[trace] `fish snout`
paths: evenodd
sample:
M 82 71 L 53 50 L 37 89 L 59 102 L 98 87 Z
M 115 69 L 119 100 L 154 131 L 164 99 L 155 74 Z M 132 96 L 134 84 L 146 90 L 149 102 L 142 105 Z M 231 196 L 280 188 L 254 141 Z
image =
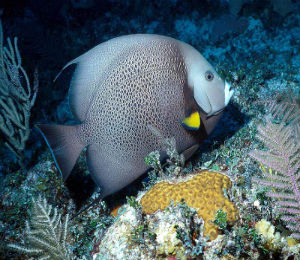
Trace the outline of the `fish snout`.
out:
M 225 82 L 224 94 L 225 98 L 225 106 L 227 106 L 234 92 L 234 91 L 235 90 L 231 89 L 231 85 L 226 81 Z

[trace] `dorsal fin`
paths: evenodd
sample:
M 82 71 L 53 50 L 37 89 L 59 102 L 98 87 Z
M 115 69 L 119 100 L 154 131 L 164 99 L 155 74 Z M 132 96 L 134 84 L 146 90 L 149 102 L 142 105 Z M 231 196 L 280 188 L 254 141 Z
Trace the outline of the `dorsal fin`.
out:
M 78 63 L 81 56 L 80 56 L 76 58 L 66 64 L 60 71 L 56 76 L 53 81 L 54 83 L 57 79 L 66 68 L 73 64 Z

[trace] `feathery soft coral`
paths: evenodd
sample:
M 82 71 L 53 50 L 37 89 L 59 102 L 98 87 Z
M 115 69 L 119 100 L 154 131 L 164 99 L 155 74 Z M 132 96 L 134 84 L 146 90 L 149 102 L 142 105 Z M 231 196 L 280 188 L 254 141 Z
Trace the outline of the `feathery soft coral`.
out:
M 250 152 L 250 156 L 257 160 L 263 165 L 263 176 L 260 178 L 254 178 L 253 181 L 264 186 L 270 187 L 272 190 L 265 195 L 276 199 L 276 203 L 279 211 L 281 220 L 285 222 L 288 229 L 292 232 L 292 236 L 297 239 L 300 239 L 300 123 L 299 118 L 300 112 L 300 108 L 295 99 L 290 97 L 290 98 L 278 103 L 274 101 L 271 107 L 271 117 L 266 117 L 266 124 L 258 127 L 258 133 L 257 138 L 264 143 L 268 151 L 257 150 Z M 269 168 L 266 171 L 264 167 Z

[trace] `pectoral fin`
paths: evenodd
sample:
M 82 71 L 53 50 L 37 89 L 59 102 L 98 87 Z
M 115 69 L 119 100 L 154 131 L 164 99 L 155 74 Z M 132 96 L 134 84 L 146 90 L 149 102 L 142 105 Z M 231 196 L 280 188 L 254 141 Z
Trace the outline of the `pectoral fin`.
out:
M 199 144 L 196 144 L 187 149 L 182 153 L 184 156 L 185 160 L 187 160 L 198 150 L 199 146 Z
M 186 129 L 191 130 L 198 130 L 200 127 L 201 121 L 200 116 L 198 111 L 197 111 L 195 112 L 194 112 L 189 116 L 180 121 L 182 122 L 181 123 Z

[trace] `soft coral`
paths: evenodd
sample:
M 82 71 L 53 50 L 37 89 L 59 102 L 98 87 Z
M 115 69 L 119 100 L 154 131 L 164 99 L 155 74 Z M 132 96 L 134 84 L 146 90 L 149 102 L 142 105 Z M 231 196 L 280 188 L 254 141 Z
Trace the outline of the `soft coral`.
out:
M 257 150 L 250 152 L 250 156 L 260 162 L 263 166 L 263 178 L 254 178 L 253 181 L 261 185 L 272 188 L 272 190 L 265 195 L 276 199 L 276 204 L 281 215 L 281 220 L 285 222 L 287 227 L 293 232 L 292 236 L 300 240 L 300 123 L 299 119 L 300 109 L 295 99 L 291 97 L 290 102 L 281 102 L 277 103 L 274 101 L 271 107 L 271 118 L 266 116 L 266 125 L 262 125 L 258 127 L 258 133 L 257 138 L 263 142 L 268 151 Z M 279 124 L 274 122 L 274 119 L 279 120 Z M 268 168 L 267 171 L 264 166 Z

